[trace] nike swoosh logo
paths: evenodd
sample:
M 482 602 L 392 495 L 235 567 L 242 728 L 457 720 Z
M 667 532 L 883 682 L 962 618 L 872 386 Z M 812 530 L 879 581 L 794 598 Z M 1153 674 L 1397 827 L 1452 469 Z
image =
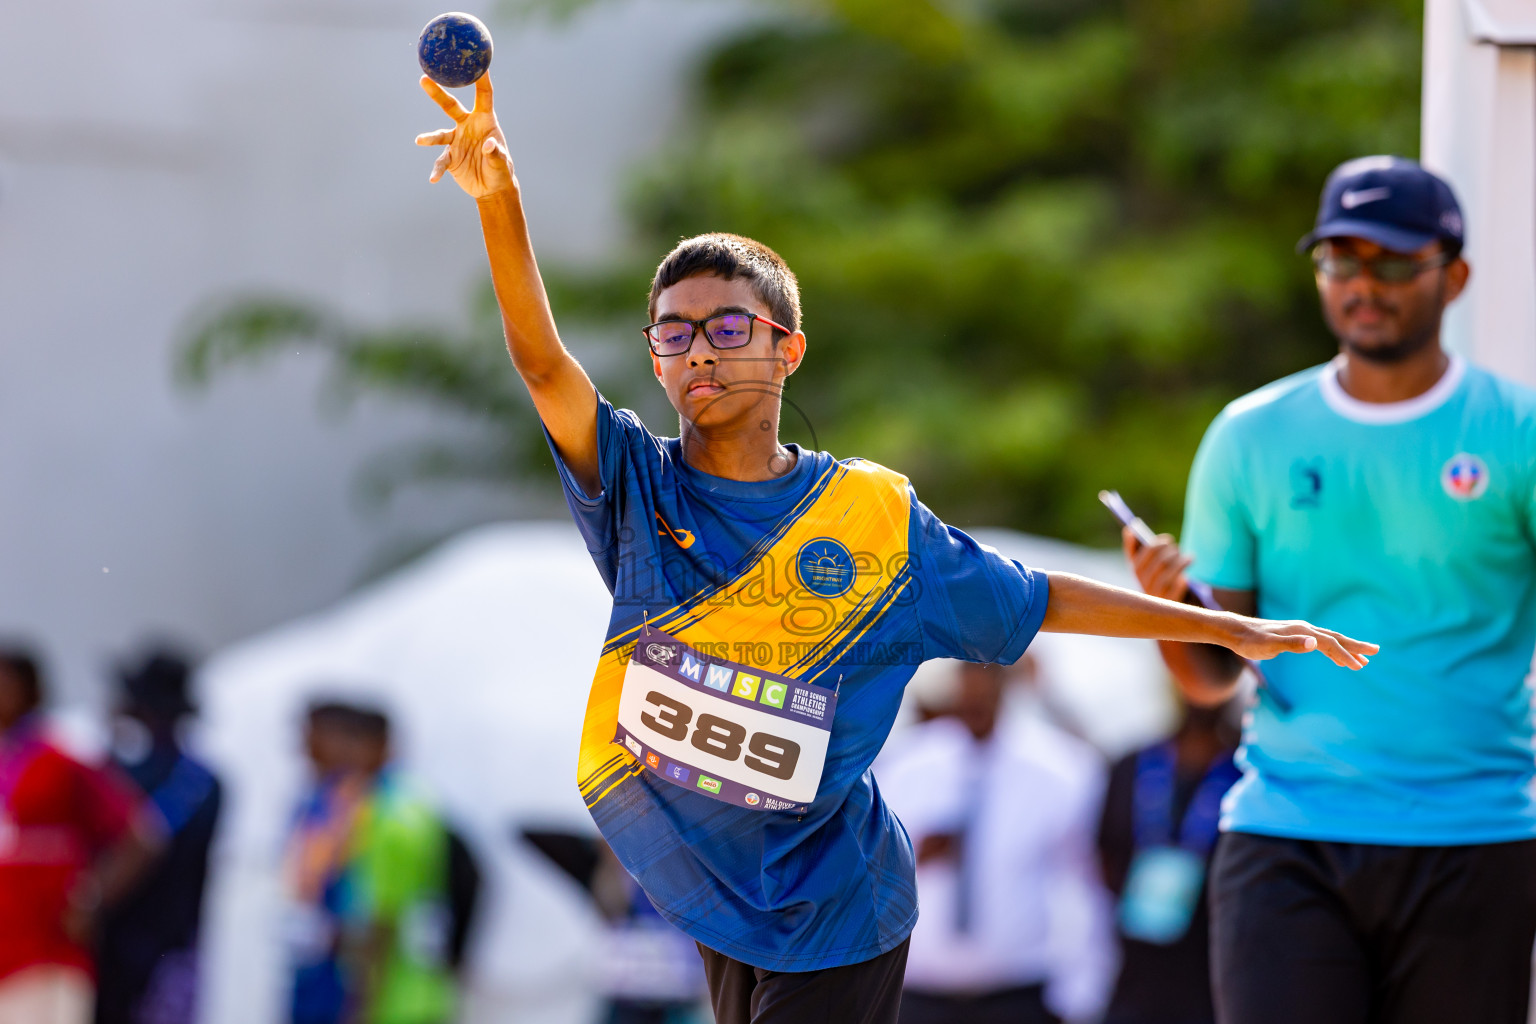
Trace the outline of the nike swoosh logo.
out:
M 1342 207 L 1347 210 L 1352 209 L 1364 204 L 1389 198 L 1391 194 L 1391 189 L 1385 186 L 1353 191 L 1346 190 L 1342 195 L 1340 201 Z
M 663 528 L 658 532 L 658 536 L 669 536 L 683 549 L 687 549 L 695 543 L 695 536 L 688 530 L 673 530 L 657 512 L 656 518 Z

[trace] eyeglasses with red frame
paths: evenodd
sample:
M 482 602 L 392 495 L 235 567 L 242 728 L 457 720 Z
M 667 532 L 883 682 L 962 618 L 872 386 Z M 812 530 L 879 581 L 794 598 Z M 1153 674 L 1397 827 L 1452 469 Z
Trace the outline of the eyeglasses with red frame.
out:
M 642 329 L 652 352 L 659 357 L 673 356 L 685 353 L 691 348 L 698 331 L 702 329 L 709 344 L 718 351 L 743 347 L 749 343 L 754 320 L 786 335 L 792 333 L 789 329 L 766 317 L 753 313 L 723 313 L 701 320 L 671 319 L 651 324 Z

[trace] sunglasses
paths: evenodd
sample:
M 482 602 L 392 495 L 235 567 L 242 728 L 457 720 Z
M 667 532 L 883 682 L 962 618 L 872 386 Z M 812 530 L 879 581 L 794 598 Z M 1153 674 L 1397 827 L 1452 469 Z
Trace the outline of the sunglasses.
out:
M 702 320 L 673 319 L 656 322 L 642 329 L 652 352 L 659 357 L 673 356 L 685 353 L 691 348 L 698 331 L 702 329 L 710 345 L 719 351 L 743 347 L 750 342 L 754 320 L 787 335 L 793 332 L 768 318 L 750 313 L 724 313 Z
M 1403 255 L 1387 254 L 1367 259 L 1319 247 L 1311 256 L 1318 271 L 1332 280 L 1343 281 L 1352 279 L 1366 271 L 1379 282 L 1387 284 L 1402 284 L 1410 281 L 1426 270 L 1447 265 L 1454 259 L 1448 254 L 1442 253 L 1423 259 Z

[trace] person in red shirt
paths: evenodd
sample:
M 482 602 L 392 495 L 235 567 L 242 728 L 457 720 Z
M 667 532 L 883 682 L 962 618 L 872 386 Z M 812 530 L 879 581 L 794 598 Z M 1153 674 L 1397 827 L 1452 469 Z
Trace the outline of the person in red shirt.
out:
M 152 812 L 124 779 L 76 761 L 48 739 L 38 711 L 44 691 L 37 660 L 24 651 L 0 649 L 0 923 L 0 1024 L 87 1024 L 92 1013 L 93 971 L 91 940 L 98 912 L 118 899 L 153 861 L 165 840 Z

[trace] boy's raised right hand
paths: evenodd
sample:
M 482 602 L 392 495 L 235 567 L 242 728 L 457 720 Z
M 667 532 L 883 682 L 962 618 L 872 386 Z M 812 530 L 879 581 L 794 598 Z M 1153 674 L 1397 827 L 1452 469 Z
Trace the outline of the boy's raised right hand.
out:
M 467 194 L 478 200 L 513 187 L 515 183 L 510 155 L 494 112 L 491 76 L 487 73 L 476 82 L 475 107 L 467 111 L 458 100 L 425 74 L 420 80 L 423 89 L 454 122 L 456 126 L 418 135 L 415 144 L 422 146 L 445 146 L 431 169 L 430 180 L 435 183 L 447 172 Z

